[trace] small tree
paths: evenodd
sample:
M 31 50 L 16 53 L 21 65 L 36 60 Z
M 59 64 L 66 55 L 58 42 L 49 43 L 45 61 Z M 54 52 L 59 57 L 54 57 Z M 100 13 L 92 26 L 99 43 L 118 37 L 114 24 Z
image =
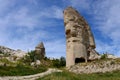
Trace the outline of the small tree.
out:
M 62 66 L 62 67 L 66 65 L 66 61 L 65 57 L 60 57 L 60 66 Z
M 60 67 L 59 63 L 59 59 L 54 59 L 53 61 L 52 59 L 53 67 L 57 67 L 58 69 Z
M 1 52 L 0 50 L 0 54 L 3 54 L 2 50 Z
M 66 61 L 64 57 L 60 57 L 60 59 L 56 59 L 52 60 L 53 66 L 54 67 L 61 68 L 59 67 L 64 67 L 66 63 Z
M 30 51 L 32 52 L 28 52 L 28 56 L 29 56 L 32 62 L 34 62 L 36 60 L 35 55 L 35 51 Z
M 30 63 L 35 61 L 35 51 L 30 51 L 32 52 L 28 52 L 26 56 L 25 54 L 25 57 L 20 60 L 21 61 L 27 64 L 31 64 Z
M 102 53 L 104 54 L 102 56 L 101 54 L 101 59 L 106 59 L 107 58 L 107 54 Z

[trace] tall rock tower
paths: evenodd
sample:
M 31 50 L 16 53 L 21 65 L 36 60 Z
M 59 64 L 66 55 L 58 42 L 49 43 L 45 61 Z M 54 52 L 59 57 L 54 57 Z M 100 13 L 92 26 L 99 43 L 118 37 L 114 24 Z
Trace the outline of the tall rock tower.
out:
M 91 59 L 95 58 L 90 56 L 97 55 L 97 52 L 95 50 L 95 43 L 93 35 L 88 24 L 85 20 L 79 13 L 79 12 L 72 8 L 73 7 L 69 7 L 65 9 L 63 13 L 64 13 L 64 23 L 65 27 L 66 39 L 66 67 L 71 67 L 69 66 L 75 65 L 76 60 L 77 61 L 80 61 L 82 58 L 86 63 L 90 57 Z
M 39 59 L 43 59 L 45 56 L 45 48 L 43 42 L 40 42 L 35 48 L 36 55 Z

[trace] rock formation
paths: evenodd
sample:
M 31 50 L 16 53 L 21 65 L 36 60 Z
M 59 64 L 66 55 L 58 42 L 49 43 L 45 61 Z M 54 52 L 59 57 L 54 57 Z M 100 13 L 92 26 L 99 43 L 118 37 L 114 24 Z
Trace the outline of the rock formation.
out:
M 78 12 L 79 11 L 77 11 L 71 7 L 69 7 L 65 9 L 64 12 L 64 23 L 65 27 L 66 39 L 66 48 L 67 46 L 66 51 L 66 67 L 70 67 L 70 66 L 75 64 L 75 62 L 80 61 L 82 59 L 86 60 L 84 61 L 87 62 L 89 58 L 94 59 L 96 58 L 94 57 L 99 55 L 98 54 L 95 50 L 96 47 L 93 35 L 90 28 L 88 24 L 85 20 Z
M 17 50 L 11 49 L 7 47 L 1 46 L 0 47 L 0 56 L 3 57 L 3 56 L 8 57 L 8 60 L 13 61 L 15 59 L 12 59 L 16 57 L 16 61 L 17 60 L 25 56 L 26 54 L 27 53 L 19 49 Z
M 115 58 L 117 59 L 110 59 L 95 61 L 93 61 L 86 64 L 87 63 L 80 63 L 79 65 L 79 63 L 73 66 L 68 69 L 69 71 L 77 74 L 81 74 L 86 73 L 84 74 L 88 73 L 86 74 L 93 73 L 103 73 L 107 72 L 116 71 L 120 70 L 120 58 Z
M 41 59 L 43 59 L 45 56 L 45 48 L 43 42 L 42 42 L 36 46 L 35 49 L 36 55 Z

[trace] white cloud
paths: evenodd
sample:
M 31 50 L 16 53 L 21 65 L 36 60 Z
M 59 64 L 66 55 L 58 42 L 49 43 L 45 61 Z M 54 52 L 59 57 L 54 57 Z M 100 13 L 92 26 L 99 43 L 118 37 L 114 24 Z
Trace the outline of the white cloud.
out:
M 31 6 L 29 5 L 22 5 L 18 7 L 15 7 L 16 3 L 18 4 L 15 0 L 9 1 L 11 0 L 0 0 L 0 44 L 5 45 L 12 48 L 19 48 L 24 50 L 29 49 L 33 49 L 38 42 L 44 40 L 46 48 L 46 52 L 51 54 L 49 56 L 53 53 L 55 55 L 51 55 L 57 57 L 56 53 L 58 56 L 63 53 L 65 54 L 65 44 L 63 39 L 59 38 L 60 39 L 50 40 L 49 42 L 49 39 L 53 39 L 55 35 L 53 36 L 51 32 L 49 32 L 48 28 L 51 29 L 51 27 L 58 30 L 57 24 L 58 25 L 62 24 L 55 21 L 58 20 L 62 20 L 63 18 L 63 9 L 60 7 L 54 5 L 49 7 L 43 7 L 36 11 L 34 9 L 35 7 L 31 11 Z M 69 3 L 71 5 L 81 12 L 83 13 L 87 13 L 88 15 L 92 15 L 93 18 L 91 19 L 93 24 L 98 26 L 94 26 L 94 28 L 100 31 L 102 35 L 100 36 L 105 37 L 107 37 L 111 39 L 111 41 L 107 40 L 111 43 L 105 42 L 105 41 L 101 39 L 96 41 L 97 45 L 97 50 L 100 52 L 108 52 L 113 53 L 119 56 L 120 52 L 119 46 L 120 44 L 120 39 L 119 41 L 120 35 L 120 26 L 119 28 L 120 22 L 120 15 L 119 17 L 120 9 L 120 0 L 110 0 L 112 1 L 106 0 L 99 0 L 95 1 L 85 0 L 70 0 Z M 37 3 L 37 0 L 25 0 L 32 4 L 35 4 L 35 6 L 41 6 Z M 16 36 L 18 35 L 19 35 L 22 34 L 20 38 Z M 15 33 L 17 35 L 15 36 L 11 36 Z M 15 9 L 13 8 L 11 9 L 14 5 Z M 66 5 L 68 4 L 63 3 Z M 14 30 L 9 30 L 12 29 Z M 18 28 L 16 29 L 13 28 Z M 33 30 L 36 29 L 38 30 Z M 16 30 L 18 31 L 13 31 Z
M 9 26 L 14 27 L 12 26 L 21 27 L 26 27 L 30 28 L 34 27 L 40 23 L 37 17 L 38 16 L 34 14 L 30 15 L 30 10 L 26 7 L 21 7 L 20 9 L 16 10 L 10 12 L 2 18 L 0 20 L 0 25 L 5 28 L 7 27 L 11 27 Z
M 104 37 L 103 38 L 107 37 L 108 38 L 107 41 L 103 41 L 105 40 L 101 38 L 100 37 L 98 41 L 97 37 L 96 40 L 97 46 L 96 46 L 98 51 L 101 53 L 106 52 L 112 53 L 116 55 L 120 56 L 119 53 L 120 55 L 120 47 L 119 49 L 120 41 L 120 34 L 119 36 L 120 32 L 120 14 L 119 16 L 120 10 L 120 0 L 98 0 L 94 1 L 86 0 L 71 0 L 69 3 L 69 5 L 71 5 L 76 8 L 81 12 L 79 13 L 84 13 L 90 16 L 92 16 L 90 20 L 92 25 L 92 29 L 93 27 L 95 32 L 95 30 L 99 30 L 101 35 L 100 36 Z M 88 17 L 87 19 L 89 19 Z M 99 35 L 97 36 L 99 37 Z
M 51 6 L 53 7 L 46 8 L 38 14 L 40 14 L 40 16 L 47 18 L 45 17 L 49 18 L 62 19 L 63 19 L 63 12 L 62 8 L 55 6 Z
M 81 10 L 89 10 L 90 8 L 90 1 L 88 0 L 70 0 L 70 4 L 74 7 L 75 7 Z
M 99 40 L 96 40 L 97 45 L 96 49 L 98 52 L 102 54 L 102 53 L 106 53 L 106 52 L 114 55 L 120 57 L 120 47 L 117 46 L 119 45 L 113 44 L 108 44 L 103 42 Z
M 108 1 L 110 0 L 107 0 L 103 1 L 99 1 L 95 2 L 98 3 L 92 7 L 94 7 L 93 12 L 94 10 L 94 19 L 98 21 L 99 23 L 98 27 L 97 28 L 103 35 L 101 36 L 108 37 L 112 40 L 110 43 L 102 41 L 97 43 L 99 46 L 97 46 L 100 50 L 98 51 L 103 51 L 103 50 L 108 52 L 113 53 L 118 56 L 120 56 L 119 54 L 120 50 L 119 46 L 120 44 L 120 34 L 119 36 L 120 32 L 120 26 L 119 28 L 120 22 L 120 14 L 119 16 L 120 10 L 120 0 L 116 0 Z M 109 39 L 108 40 L 109 42 Z
M 65 40 L 61 39 L 63 40 L 59 39 L 55 40 L 46 42 L 45 41 L 46 53 L 50 53 L 46 55 L 48 56 L 51 57 L 49 56 L 58 58 L 61 57 L 63 54 L 65 56 L 66 51 L 65 53 L 66 48 L 64 47 L 66 47 L 65 44 Z
M 27 0 L 28 2 L 34 4 L 34 5 L 38 5 L 37 1 L 39 0 Z
M 2 40 L 6 40 L 4 41 L 1 42 L 3 43 L 0 42 L 2 44 L 5 44 L 3 45 L 14 49 L 21 49 L 25 51 L 27 51 L 29 48 L 29 50 L 33 50 L 36 45 L 41 41 L 44 39 L 47 39 L 49 35 L 48 33 L 47 35 L 47 32 L 41 30 L 34 32 L 36 31 L 29 31 L 25 29 L 20 29 L 22 30 L 17 29 L 19 30 L 18 35 L 22 34 L 21 35 L 20 37 L 16 37 L 16 35 L 12 37 L 13 32 L 12 34 L 11 32 L 11 36 L 10 34 L 8 38 L 7 39 L 5 34 L 5 38 L 4 36 Z
M 65 49 L 64 45 L 63 40 L 59 40 L 53 36 L 51 32 L 49 31 L 50 27 L 55 27 L 57 25 L 61 25 L 57 22 L 52 19 L 56 19 L 61 20 L 63 16 L 62 15 L 62 10 L 61 8 L 56 6 L 46 7 L 41 10 L 41 9 L 37 11 L 33 12 L 31 12 L 31 8 L 27 6 L 22 6 L 22 5 L 18 7 L 16 5 L 16 8 L 10 9 L 9 6 L 11 6 L 11 1 L 9 0 L 6 1 L 2 7 L 0 4 L 0 8 L 1 10 L 4 6 L 4 9 L 6 9 L 6 11 L 3 11 L 3 13 L 0 14 L 0 33 L 0 45 L 6 46 L 15 49 L 21 49 L 25 51 L 32 50 L 33 50 L 36 45 L 41 41 L 43 41 L 45 43 L 47 55 L 57 54 L 56 55 L 56 57 L 60 57 L 60 55 L 64 53 Z M 31 0 L 31 3 L 36 4 L 33 0 Z M 16 2 L 17 1 L 13 0 L 14 4 L 16 4 Z M 53 42 L 53 40 L 51 41 L 54 37 L 55 40 Z M 4 12 L 8 11 L 7 13 Z M 12 5 L 13 7 L 13 4 Z
M 14 3 L 10 3 L 13 2 L 13 0 L 9 1 L 10 0 L 0 0 L 0 14 L 1 14 L 5 11 L 9 9 Z

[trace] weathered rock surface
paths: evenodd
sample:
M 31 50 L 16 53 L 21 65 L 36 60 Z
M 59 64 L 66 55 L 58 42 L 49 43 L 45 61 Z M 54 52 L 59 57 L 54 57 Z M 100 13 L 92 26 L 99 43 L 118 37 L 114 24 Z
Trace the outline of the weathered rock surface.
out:
M 40 57 L 40 59 L 43 59 L 45 56 L 45 48 L 43 42 L 42 42 L 38 44 L 35 48 L 36 55 Z
M 41 64 L 40 60 L 36 60 L 36 61 L 31 63 L 31 66 L 39 66 Z
M 79 58 L 85 59 L 86 62 L 91 59 L 91 60 L 96 59 L 97 59 L 99 55 L 95 50 L 96 47 L 93 35 L 90 28 L 88 24 L 85 20 L 78 12 L 79 11 L 77 11 L 71 7 L 69 7 L 65 9 L 64 12 L 64 23 L 65 27 L 66 39 L 66 47 L 67 45 L 66 52 L 66 66 L 69 67 L 70 67 L 70 66 L 75 64 L 76 59 L 81 59 Z
M 0 54 L 1 57 L 4 56 L 9 60 L 14 60 L 12 59 L 16 57 L 16 59 L 19 59 L 25 56 L 26 54 L 26 52 L 22 51 L 18 49 L 18 50 L 11 49 L 3 46 L 0 46 L 0 50 L 1 56 Z
M 69 71 L 72 72 L 79 74 L 85 73 L 89 74 L 87 73 L 96 73 L 103 72 L 101 73 L 109 72 L 117 70 L 120 70 L 120 59 L 110 59 L 106 60 L 101 60 L 103 61 L 100 60 L 86 63 L 80 63 L 76 65 L 70 67 L 72 68 L 69 68 Z
M 91 55 L 88 57 L 88 60 L 91 60 L 100 59 L 101 57 L 98 52 L 95 51 L 97 50 L 92 49 L 89 54 Z
M 114 59 L 118 58 L 118 57 L 111 54 L 106 54 L 108 59 Z

